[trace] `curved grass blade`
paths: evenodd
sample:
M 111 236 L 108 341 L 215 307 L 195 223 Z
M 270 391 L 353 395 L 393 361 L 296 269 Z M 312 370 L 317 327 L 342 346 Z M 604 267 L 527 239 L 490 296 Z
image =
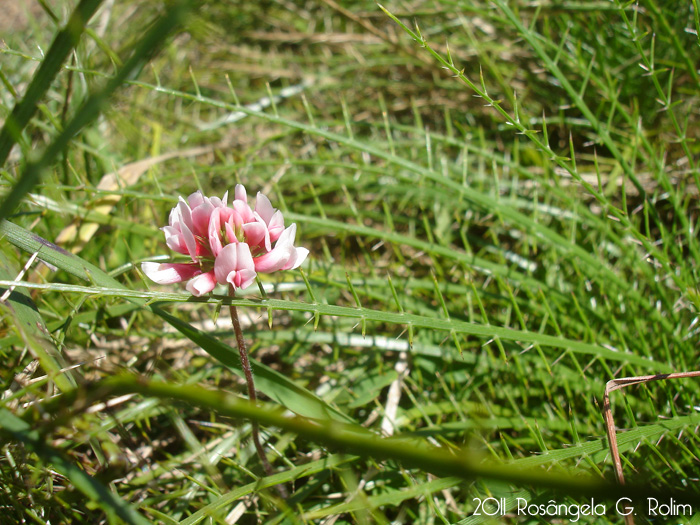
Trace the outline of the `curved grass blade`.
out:
M 649 443 L 658 442 L 662 436 L 679 432 L 686 428 L 696 427 L 700 422 L 700 416 L 695 415 L 677 417 L 655 424 L 638 427 L 621 434 L 618 444 L 620 451 L 636 450 L 644 440 Z M 601 463 L 609 457 L 609 443 L 607 439 L 600 439 L 561 449 L 549 451 L 545 454 L 516 460 L 512 463 L 527 468 L 579 458 L 587 457 L 597 463 Z M 484 515 L 479 516 L 471 516 L 458 522 L 458 525 L 474 525 L 490 521 L 491 517 Z M 520 495 L 513 496 L 506 499 L 505 510 L 510 511 L 516 507 L 516 498 L 521 497 L 529 501 L 531 495 L 526 492 Z M 650 495 L 658 499 L 660 495 Z
M 97 118 L 117 88 L 136 75 L 140 70 L 160 48 L 167 37 L 180 23 L 189 6 L 189 2 L 180 1 L 171 6 L 166 13 L 144 36 L 139 42 L 131 57 L 106 84 L 102 89 L 89 97 L 61 132 L 46 149 L 41 157 L 35 161 L 27 164 L 20 178 L 0 206 L 0 220 L 5 218 L 12 213 L 23 197 L 37 184 L 43 171 L 53 164 L 60 154 L 80 130 Z
M 417 440 L 398 437 L 382 438 L 357 425 L 349 425 L 333 421 L 324 424 L 299 417 L 286 417 L 280 411 L 252 405 L 245 399 L 189 385 L 185 387 L 136 377 L 123 376 L 109 378 L 67 394 L 62 402 L 66 404 L 77 398 L 85 401 L 82 405 L 86 407 L 112 396 L 133 393 L 187 403 L 232 417 L 255 420 L 262 424 L 293 432 L 303 437 L 343 451 L 384 460 L 394 459 L 411 468 L 416 468 L 442 476 L 452 476 L 471 481 L 477 478 L 498 480 L 518 485 L 531 485 L 554 490 L 558 492 L 606 498 L 633 497 L 671 497 L 671 493 L 661 490 L 652 491 L 648 486 L 628 485 L 624 487 L 593 477 L 546 472 L 523 467 L 531 463 L 530 459 L 550 461 L 549 455 L 504 464 L 486 460 L 478 455 L 462 449 L 458 455 L 443 449 L 430 447 Z M 695 496 L 689 491 L 674 491 L 673 496 L 676 501 L 689 501 Z M 691 420 L 697 425 L 697 416 Z
M 333 468 L 356 460 L 357 456 L 345 455 L 332 455 L 323 459 L 304 464 L 280 473 L 259 480 L 235 489 L 223 495 L 185 519 L 181 521 L 179 525 L 195 525 L 208 517 L 214 517 L 220 512 L 227 509 L 235 501 L 247 495 L 265 488 L 270 488 L 278 484 L 292 481 L 315 474 L 321 471 Z
M 30 253 L 38 253 L 38 258 L 47 262 L 81 279 L 90 281 L 95 285 L 122 291 L 117 294 L 142 307 L 146 307 L 161 317 L 225 365 L 232 368 L 236 373 L 241 372 L 238 359 L 238 352 L 211 336 L 194 328 L 164 311 L 155 305 L 148 306 L 145 299 L 133 295 L 129 289 L 94 265 L 48 241 L 8 221 L 1 221 L 0 232 L 12 244 Z M 253 360 L 253 368 L 258 380 L 258 388 L 262 393 L 279 402 L 290 410 L 315 418 L 329 417 L 341 421 L 351 421 L 348 417 L 329 405 L 309 391 L 298 385 L 281 374 L 262 364 Z M 259 306 L 251 301 L 247 301 L 244 306 Z
M 435 182 L 447 190 L 462 196 L 474 205 L 489 212 L 495 212 L 508 221 L 545 242 L 564 257 L 576 261 L 588 269 L 591 277 L 613 286 L 648 313 L 670 333 L 674 334 L 674 324 L 659 312 L 655 305 L 628 281 L 602 260 L 565 236 L 546 225 L 539 222 L 508 204 L 423 166 L 409 159 L 388 152 L 374 145 L 318 127 L 243 106 L 224 102 L 198 94 L 193 94 L 177 90 L 159 87 L 159 91 L 182 99 L 202 103 L 212 107 L 236 111 L 334 142 L 383 160 L 399 169 L 395 172 L 395 176 L 414 184 L 416 175 Z M 645 238 L 639 238 L 646 250 L 656 254 L 656 249 L 647 242 Z M 132 84 L 151 89 L 155 87 L 136 81 Z M 687 343 L 676 339 L 676 344 L 687 347 Z M 289 212 L 290 218 L 297 220 L 299 216 Z M 522 129 L 532 138 L 534 132 Z M 627 216 L 621 215 L 619 220 L 626 220 Z
M 38 455 L 45 463 L 49 464 L 60 473 L 71 481 L 72 485 L 103 509 L 113 524 L 118 518 L 129 524 L 138 525 L 147 525 L 151 523 L 138 513 L 128 504 L 114 494 L 107 488 L 95 479 L 89 476 L 61 452 L 47 445 L 45 440 L 37 430 L 33 430 L 29 424 L 4 408 L 0 408 L 0 433 L 22 443 L 31 451 Z
M 0 286 L 0 294 L 10 293 L 3 305 L 9 310 L 15 322 L 14 327 L 23 343 L 27 345 L 33 357 L 38 359 L 44 371 L 49 375 L 59 389 L 64 392 L 75 388 L 77 384 L 69 370 L 66 374 L 62 371 L 68 367 L 48 333 L 48 330 L 41 315 L 31 297 L 24 288 L 18 287 L 10 292 Z M 0 251 L 0 277 L 4 279 L 13 279 L 8 262 Z
M 346 422 L 353 422 L 351 418 L 326 403 L 312 393 L 290 381 L 280 373 L 256 361 L 250 360 L 254 375 L 257 389 L 281 405 L 288 407 L 296 413 L 314 419 L 330 419 Z M 238 375 L 243 376 L 238 353 L 235 349 L 201 331 L 160 309 L 157 305 L 152 305 L 151 310 L 212 356 L 228 367 Z
M 101 4 L 103 0 L 81 0 L 74 10 L 64 28 L 58 32 L 38 70 L 34 75 L 21 102 L 17 103 L 12 112 L 7 118 L 3 127 L 0 131 L 0 165 L 5 163 L 13 146 L 18 140 L 22 132 L 36 111 L 38 102 L 43 98 L 68 56 L 76 47 L 87 24 Z
M 428 498 L 436 492 L 443 491 L 458 485 L 463 482 L 460 478 L 452 477 L 446 477 L 420 484 L 416 484 L 409 488 L 404 490 L 391 491 L 387 493 L 369 497 L 365 500 L 360 498 L 356 498 L 351 501 L 340 503 L 308 512 L 302 516 L 306 520 L 317 520 L 328 516 L 339 515 L 356 512 L 365 509 L 375 509 L 379 507 L 390 506 L 399 507 L 405 500 L 422 497 Z
M 621 276 L 616 274 L 611 267 L 585 250 L 580 246 L 570 242 L 563 236 L 547 227 L 541 228 L 529 217 L 523 215 L 516 223 L 539 235 L 567 257 L 575 257 L 609 284 L 614 284 L 617 288 L 647 311 L 672 334 L 674 330 L 673 322 L 669 323 L 646 298 Z M 526 136 L 540 150 L 550 156 L 555 163 L 576 179 L 584 183 L 587 191 L 603 202 L 608 202 L 597 190 L 582 180 L 575 166 L 575 162 L 558 155 L 540 137 L 537 131 L 528 128 L 521 122 L 516 113 L 512 116 L 495 100 L 488 96 L 482 82 L 481 88 L 467 78 L 464 73 L 430 47 L 420 32 L 414 32 L 379 4 L 380 8 L 418 43 L 423 47 L 446 69 L 450 71 L 478 95 L 488 102 L 512 129 Z M 614 142 L 607 127 L 603 126 L 570 83 L 554 60 L 547 55 L 534 35 L 530 34 L 520 20 L 502 0 L 494 0 L 515 27 L 535 50 L 546 65 L 548 69 L 561 83 L 574 102 L 594 128 L 603 142 L 623 169 L 626 175 L 635 185 L 642 196 L 647 200 L 647 194 L 637 179 L 634 171 Z M 680 288 L 685 287 L 655 244 L 632 225 L 626 212 L 611 205 L 608 209 L 620 222 L 643 246 L 650 253 L 660 261 L 667 275 L 673 279 Z M 505 217 L 510 219 L 522 214 L 516 210 L 513 213 L 506 207 L 498 211 Z M 662 290 L 658 289 L 660 298 L 668 311 L 674 310 Z M 681 221 L 686 222 L 684 211 L 677 214 Z M 650 206 L 655 219 L 660 222 L 653 206 Z M 486 209 L 499 209 L 494 206 Z

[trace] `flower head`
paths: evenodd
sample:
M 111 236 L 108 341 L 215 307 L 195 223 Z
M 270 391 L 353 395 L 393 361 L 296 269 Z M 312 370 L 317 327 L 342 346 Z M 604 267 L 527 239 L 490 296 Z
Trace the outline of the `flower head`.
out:
M 302 264 L 308 254 L 308 249 L 294 247 L 296 223 L 285 228 L 282 212 L 274 208 L 267 197 L 261 193 L 257 194 L 254 209 L 249 206 L 245 187 L 239 184 L 235 188 L 234 201 L 228 206 L 228 191 L 222 199 L 204 196 L 200 191 L 191 194 L 186 201 L 181 198 L 169 215 L 169 225 L 162 228 L 167 244 L 173 251 L 190 257 L 191 262 L 181 263 L 165 263 L 143 262 L 142 267 L 145 274 L 156 283 L 167 284 L 188 281 L 186 289 L 196 296 L 200 296 L 212 291 L 217 284 L 229 284 L 236 288 L 245 288 L 252 284 L 258 272 L 265 273 L 296 268 Z

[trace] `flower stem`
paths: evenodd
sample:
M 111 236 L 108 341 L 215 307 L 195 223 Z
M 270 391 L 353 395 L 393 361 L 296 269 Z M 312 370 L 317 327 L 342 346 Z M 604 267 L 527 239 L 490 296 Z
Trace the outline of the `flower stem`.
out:
M 230 316 L 232 321 L 238 347 L 241 365 L 245 376 L 250 404 L 257 405 L 257 398 L 252 370 L 248 357 L 245 341 L 240 324 L 236 306 L 232 304 L 229 306 Z M 259 425 L 256 421 L 252 421 L 252 437 L 255 448 L 263 466 L 266 476 L 273 476 L 273 471 L 260 441 L 259 432 Z M 276 485 L 281 497 L 288 498 L 284 485 Z M 229 285 L 229 296 L 233 298 L 235 295 L 235 289 L 233 285 Z

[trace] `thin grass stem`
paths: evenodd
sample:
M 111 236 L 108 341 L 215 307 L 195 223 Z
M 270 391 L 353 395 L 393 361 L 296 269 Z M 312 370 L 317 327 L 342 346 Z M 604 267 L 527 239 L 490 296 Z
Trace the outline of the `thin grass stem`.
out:
M 252 370 L 248 356 L 245 340 L 241 327 L 236 306 L 230 303 L 229 310 L 233 326 L 240 358 L 241 366 L 244 372 L 250 403 L 255 406 L 257 402 L 257 398 Z M 256 421 L 252 421 L 252 439 L 257 453 L 262 463 L 266 476 L 273 476 L 273 471 L 272 466 L 268 460 L 260 440 L 259 429 L 259 423 Z M 286 489 L 283 485 L 277 485 L 276 487 L 282 498 L 288 497 Z M 229 284 L 229 294 L 232 298 L 235 297 L 235 287 Z

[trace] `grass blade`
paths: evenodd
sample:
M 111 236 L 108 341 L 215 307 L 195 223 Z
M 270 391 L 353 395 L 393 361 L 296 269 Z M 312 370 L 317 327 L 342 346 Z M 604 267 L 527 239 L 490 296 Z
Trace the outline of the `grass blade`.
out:
M 624 487 L 587 476 L 573 476 L 522 468 L 530 462 L 519 461 L 504 465 L 485 460 L 479 456 L 464 449 L 457 455 L 443 449 L 427 446 L 416 440 L 402 437 L 382 438 L 357 425 L 348 425 L 336 422 L 321 424 L 298 417 L 286 417 L 277 410 L 252 405 L 244 399 L 194 386 L 183 386 L 126 376 L 108 378 L 85 389 L 77 389 L 66 400 L 81 398 L 87 401 L 86 406 L 112 396 L 133 393 L 188 403 L 236 418 L 253 419 L 266 426 L 277 427 L 341 450 L 384 460 L 393 459 L 401 462 L 408 466 L 444 476 L 453 476 L 468 480 L 484 477 L 490 479 L 506 481 L 519 485 L 528 484 L 576 494 L 609 498 L 626 496 L 639 497 L 651 496 L 652 492 L 648 487 L 628 485 Z M 676 491 L 673 495 L 679 502 L 694 496 Z M 661 490 L 653 491 L 654 497 L 670 496 Z
M 7 221 L 3 221 L 0 225 L 0 234 L 4 234 L 6 239 L 16 246 L 31 253 L 39 252 L 39 258 L 81 279 L 88 280 L 99 286 L 123 290 L 127 297 L 130 290 L 95 266 L 80 258 L 28 231 Z M 258 388 L 262 393 L 279 402 L 291 410 L 315 418 L 331 418 L 342 421 L 351 421 L 348 417 L 324 402 L 312 393 L 270 368 L 253 360 L 252 365 L 258 381 Z M 212 355 L 237 373 L 241 372 L 237 352 L 227 345 L 169 314 L 154 304 L 150 309 Z M 130 296 L 129 300 L 143 307 L 147 307 L 145 299 Z M 252 301 L 246 301 L 243 306 L 256 306 Z
M 76 47 L 87 24 L 101 4 L 103 0 L 81 0 L 72 13 L 66 25 L 56 36 L 39 68 L 28 87 L 24 97 L 14 108 L 12 112 L 7 118 L 3 127 L 0 131 L 0 166 L 5 163 L 13 146 L 18 140 L 22 132 L 36 111 L 38 102 L 43 98 L 68 56 Z
M 182 20 L 190 3 L 178 2 L 169 8 L 166 13 L 144 36 L 139 42 L 131 57 L 106 84 L 104 88 L 89 97 L 61 132 L 46 149 L 43 154 L 38 160 L 28 163 L 18 181 L 0 205 L 0 221 L 10 215 L 24 197 L 38 182 L 43 171 L 53 164 L 60 154 L 83 128 L 96 119 L 116 90 L 129 79 L 138 73 L 143 66 L 158 50 L 168 36 Z
M 38 455 L 45 463 L 49 464 L 64 476 L 68 478 L 74 486 L 104 510 L 107 515 L 111 517 L 111 522 L 115 522 L 117 517 L 127 523 L 135 525 L 147 525 L 151 523 L 138 513 L 129 505 L 114 494 L 97 480 L 88 475 L 62 453 L 47 444 L 44 438 L 37 430 L 33 430 L 28 423 L 14 415 L 4 408 L 0 408 L 0 433 L 22 443 L 31 451 Z

